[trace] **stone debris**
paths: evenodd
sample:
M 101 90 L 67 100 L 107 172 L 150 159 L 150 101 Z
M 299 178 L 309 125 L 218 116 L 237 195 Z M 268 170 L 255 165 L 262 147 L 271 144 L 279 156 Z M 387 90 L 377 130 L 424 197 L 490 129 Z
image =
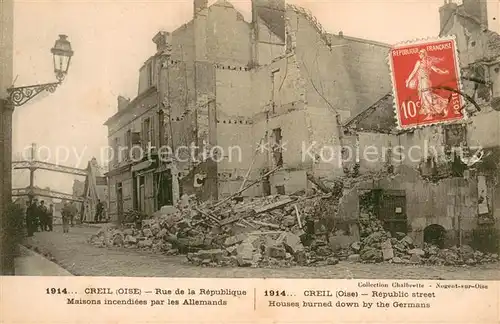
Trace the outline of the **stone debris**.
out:
M 102 228 L 88 240 L 91 244 L 101 247 L 119 247 L 140 249 L 162 254 L 185 254 L 189 262 L 202 266 L 237 266 L 268 267 L 279 266 L 336 264 L 338 260 L 323 236 L 328 232 L 325 219 L 333 214 L 324 214 L 325 205 L 336 205 L 337 201 L 331 194 L 313 194 L 309 191 L 299 196 L 286 196 L 280 195 L 249 199 L 243 202 L 229 201 L 213 209 L 209 204 L 180 204 L 175 208 L 163 209 L 148 219 L 140 219 L 139 214 L 130 213 L 127 217 L 129 222 L 120 227 L 113 225 Z
M 421 248 L 415 246 L 411 237 L 401 232 L 389 233 L 375 216 L 367 212 L 362 212 L 358 221 L 360 241 L 346 244 L 332 243 L 332 235 L 337 238 L 347 236 L 336 228 L 332 222 L 340 200 L 333 194 L 304 191 L 301 195 L 291 196 L 276 195 L 242 201 L 229 200 L 224 203 L 212 205 L 209 203 L 199 204 L 184 202 L 175 207 L 162 208 L 150 218 L 130 214 L 127 222 L 120 227 L 116 226 L 103 227 L 89 239 L 89 243 L 99 247 L 121 247 L 171 255 L 182 254 L 194 265 L 216 267 L 232 266 L 249 267 L 275 267 L 335 265 L 340 261 L 371 263 L 388 262 L 396 264 L 473 265 L 498 261 L 498 255 L 476 251 L 469 246 L 465 245 L 459 248 L 441 249 L 435 246 L 426 244 Z
M 476 251 L 471 247 L 467 245 L 445 249 L 441 249 L 436 246 L 425 243 L 423 249 L 414 246 L 413 239 L 404 233 L 396 232 L 393 238 L 389 232 L 384 230 L 382 223 L 375 216 L 368 213 L 362 213 L 359 220 L 361 241 L 352 244 L 347 252 L 349 261 L 358 260 L 367 263 L 373 263 L 386 261 L 398 264 L 410 264 L 447 265 L 451 266 L 468 265 L 497 262 L 499 258 L 497 254 L 487 253 Z

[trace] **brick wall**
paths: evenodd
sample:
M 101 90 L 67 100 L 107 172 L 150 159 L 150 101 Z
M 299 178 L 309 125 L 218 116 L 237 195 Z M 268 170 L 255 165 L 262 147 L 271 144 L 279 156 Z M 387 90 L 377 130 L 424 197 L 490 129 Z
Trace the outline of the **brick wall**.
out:
M 186 24 L 182 25 L 171 34 L 171 56 L 172 60 L 177 61 L 194 61 L 196 53 L 195 46 L 195 37 L 194 39 L 195 26 L 194 21 L 191 21 Z
M 235 120 L 228 119 L 227 122 L 231 121 L 233 124 L 223 123 L 227 120 L 222 121 L 217 124 L 217 145 L 223 150 L 224 156 L 224 160 L 219 163 L 219 166 L 223 169 L 229 169 L 236 168 L 245 170 L 249 167 L 253 155 L 252 150 L 255 145 L 253 141 L 251 125 L 240 124 Z
M 407 216 L 413 237 L 417 243 L 423 242 L 423 231 L 425 227 L 434 224 L 442 225 L 448 232 L 448 238 L 452 241 L 457 239 L 454 235 L 454 231 L 458 231 L 458 217 L 461 217 L 460 224 L 462 231 L 469 232 L 477 226 L 477 181 L 474 179 L 467 180 L 460 178 L 453 178 L 445 179 L 436 184 L 421 179 L 417 171 L 410 168 L 405 167 L 400 174 L 393 178 L 384 179 L 379 182 L 380 189 L 405 190 L 406 194 L 406 204 Z
M 337 121 L 335 113 L 328 108 L 322 107 L 307 106 L 306 117 L 307 128 L 310 136 L 308 143 L 316 143 L 315 146 L 318 157 L 313 167 L 314 174 L 319 177 L 329 179 L 335 178 L 343 175 L 342 165 L 340 160 L 341 152 Z
M 312 23 L 302 15 L 288 10 L 292 32 L 296 35 L 296 48 L 297 56 L 301 58 L 301 69 L 307 85 L 307 100 L 309 105 L 317 107 L 324 107 L 331 105 L 336 109 L 350 111 L 352 116 L 374 103 L 391 90 L 387 57 L 389 47 L 372 42 L 345 37 L 336 37 L 319 33 Z M 331 42 L 333 46 L 344 45 L 342 46 L 329 48 L 325 43 L 325 39 Z
M 363 133 L 359 133 L 359 173 L 382 171 L 392 158 L 388 152 L 391 147 L 397 145 L 398 139 L 395 135 L 371 133 Z M 358 153 L 354 153 L 354 158 Z
M 217 123 L 218 144 L 223 148 L 238 144 L 242 151 L 243 161 L 239 163 L 235 161 L 231 162 L 225 160 L 218 164 L 221 177 L 219 185 L 221 196 L 237 191 L 252 161 L 257 143 L 261 140 L 265 140 L 266 131 L 270 134 L 274 128 L 282 128 L 283 141 L 287 143 L 286 150 L 283 154 L 285 167 L 293 169 L 301 166 L 301 143 L 310 137 L 305 131 L 304 105 L 299 102 L 304 100 L 304 92 L 297 63 L 295 57 L 291 56 L 274 62 L 270 65 L 259 68 L 251 72 L 236 71 L 224 69 L 217 69 Z M 304 187 L 305 174 L 303 172 L 290 177 L 287 170 L 286 176 L 276 176 L 271 179 L 274 185 L 284 185 L 292 190 L 300 186 Z M 273 167 L 269 152 L 262 152 L 257 154 L 249 177 L 252 181 L 260 176 L 259 170 L 265 167 Z M 261 190 L 260 186 L 256 186 L 244 194 L 260 194 Z M 271 99 L 274 99 L 274 111 L 270 105 Z M 268 119 L 263 111 L 270 110 Z M 273 80 L 272 71 L 276 71 Z
M 224 69 L 218 68 L 220 69 L 216 69 L 216 86 L 218 114 L 218 119 L 225 119 L 229 117 L 251 117 L 254 113 L 252 95 L 252 72 Z
M 401 149 L 401 154 L 402 164 L 411 167 L 416 167 L 426 158 L 436 156 L 436 151 L 438 157 L 443 157 L 445 146 L 444 130 L 439 126 L 432 126 L 413 130 L 413 131 L 404 133 L 399 136 L 399 143 L 395 145 L 400 145 Z
M 469 146 L 480 146 L 484 148 L 495 147 L 500 146 L 500 111 L 490 111 L 488 112 L 479 114 L 471 118 L 472 122 L 467 128 L 468 142 Z
M 206 28 L 206 51 L 208 60 L 224 64 L 248 65 L 251 61 L 251 29 L 250 24 L 246 23 L 241 16 L 229 2 L 221 2 L 213 5 L 208 9 L 208 14 Z
M 354 115 L 372 105 L 383 96 L 391 91 L 391 84 L 387 62 L 387 56 L 389 51 L 388 47 L 367 41 L 359 41 L 354 39 L 332 36 L 331 39 L 333 47 L 337 44 L 348 44 L 347 46 L 338 48 L 334 47 L 332 51 L 341 50 L 343 57 L 343 62 L 346 66 L 348 77 L 351 81 L 354 88 L 348 92 L 349 100 L 354 100 L 351 110 L 351 115 Z
M 253 132 L 255 143 L 264 137 L 264 142 L 274 143 L 273 129 L 281 128 L 283 148 L 282 154 L 283 158 L 283 169 L 270 178 L 273 193 L 275 191 L 275 186 L 285 185 L 285 191 L 288 193 L 307 187 L 307 183 L 305 174 L 305 170 L 312 170 L 312 162 L 307 156 L 303 157 L 303 145 L 309 142 L 310 137 L 306 123 L 306 115 L 304 109 L 297 109 L 286 113 L 280 114 L 270 115 L 268 119 L 260 119 L 254 126 Z M 267 151 L 259 154 L 255 164 L 259 169 L 268 168 L 269 170 L 275 168 L 276 164 L 271 153 Z
M 270 95 L 274 95 L 275 109 L 277 113 L 283 113 L 295 107 L 290 107 L 291 104 L 299 102 L 305 102 L 306 98 L 306 87 L 303 76 L 304 72 L 300 70 L 301 67 L 299 58 L 295 55 L 291 54 L 273 62 L 270 66 L 261 68 L 267 70 L 267 75 L 261 73 L 260 78 L 266 79 L 265 80 L 264 84 L 269 87 L 263 89 L 259 88 L 261 91 L 268 92 L 262 96 L 267 99 Z M 273 81 L 273 74 L 274 76 L 274 82 L 271 87 L 268 83 Z M 260 83 L 261 79 L 255 79 L 255 83 Z
M 271 72 L 269 67 L 263 67 L 251 71 L 252 83 L 252 106 L 251 108 L 252 114 L 256 115 L 263 112 L 270 103 L 272 96 L 272 83 Z
M 259 19 L 254 31 L 255 35 L 256 43 L 255 41 L 253 52 L 255 56 L 254 59 L 254 63 L 258 66 L 262 66 L 271 64 L 274 59 L 284 54 L 285 52 L 285 48 L 283 40 L 276 35 Z

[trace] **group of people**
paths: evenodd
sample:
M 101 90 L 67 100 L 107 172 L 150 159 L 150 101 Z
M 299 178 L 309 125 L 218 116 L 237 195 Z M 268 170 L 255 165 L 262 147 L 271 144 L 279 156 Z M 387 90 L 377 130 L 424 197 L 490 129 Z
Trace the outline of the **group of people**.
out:
M 42 199 L 39 204 L 37 199 L 33 199 L 30 204 L 29 200 L 26 204 L 26 224 L 28 236 L 33 236 L 33 233 L 39 231 L 53 231 L 53 219 L 54 207 L 51 203 L 48 209 L 45 203 Z
M 38 199 L 34 198 L 26 203 L 26 223 L 27 233 L 30 238 L 34 233 L 40 231 L 53 231 L 54 205 L 52 204 L 47 208 L 44 201 L 42 200 L 38 203 Z M 61 212 L 62 216 L 63 232 L 68 234 L 69 230 L 69 225 L 74 226 L 74 218 L 78 211 L 74 203 L 65 202 Z

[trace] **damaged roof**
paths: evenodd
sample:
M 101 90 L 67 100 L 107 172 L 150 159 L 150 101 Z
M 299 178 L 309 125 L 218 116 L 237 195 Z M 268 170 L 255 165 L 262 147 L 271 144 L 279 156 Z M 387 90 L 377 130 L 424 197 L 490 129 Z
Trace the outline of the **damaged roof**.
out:
M 487 39 L 487 51 L 486 55 L 488 58 L 492 58 L 500 56 L 500 35 L 497 33 L 490 30 L 486 30 L 485 32 Z
M 392 93 L 388 93 L 372 105 L 344 123 L 344 127 L 349 130 L 364 131 L 382 133 L 397 133 L 398 131 L 396 125 L 396 117 L 393 102 L 393 97 Z
M 461 6 L 459 6 L 456 11 L 456 15 L 461 19 L 461 24 L 467 29 L 474 29 L 483 28 L 483 32 L 486 40 L 486 49 L 485 58 L 490 59 L 500 56 L 500 35 L 493 31 L 488 29 L 475 17 L 471 15 Z

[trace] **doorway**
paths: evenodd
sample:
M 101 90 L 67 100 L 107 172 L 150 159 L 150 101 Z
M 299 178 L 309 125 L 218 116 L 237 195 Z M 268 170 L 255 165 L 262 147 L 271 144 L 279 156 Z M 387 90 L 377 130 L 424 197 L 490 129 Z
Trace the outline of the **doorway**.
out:
M 431 224 L 424 229 L 424 242 L 429 244 L 434 245 L 440 248 L 444 248 L 445 237 L 446 231 L 444 227 L 440 225 L 436 224 Z
M 157 209 L 161 209 L 161 207 L 169 205 L 173 205 L 173 196 L 172 179 L 172 175 L 170 170 L 168 170 L 157 174 L 156 182 L 157 194 Z
M 139 187 L 138 193 L 139 195 L 138 199 L 139 209 L 142 212 L 146 211 L 145 210 L 145 178 L 144 176 L 140 176 L 138 177 L 139 179 L 138 183 Z
M 385 230 L 390 232 L 394 236 L 396 232 L 407 233 L 408 231 L 408 225 L 406 205 L 406 195 L 404 190 L 385 190 L 379 192 L 378 203 L 378 218 L 382 221 Z

